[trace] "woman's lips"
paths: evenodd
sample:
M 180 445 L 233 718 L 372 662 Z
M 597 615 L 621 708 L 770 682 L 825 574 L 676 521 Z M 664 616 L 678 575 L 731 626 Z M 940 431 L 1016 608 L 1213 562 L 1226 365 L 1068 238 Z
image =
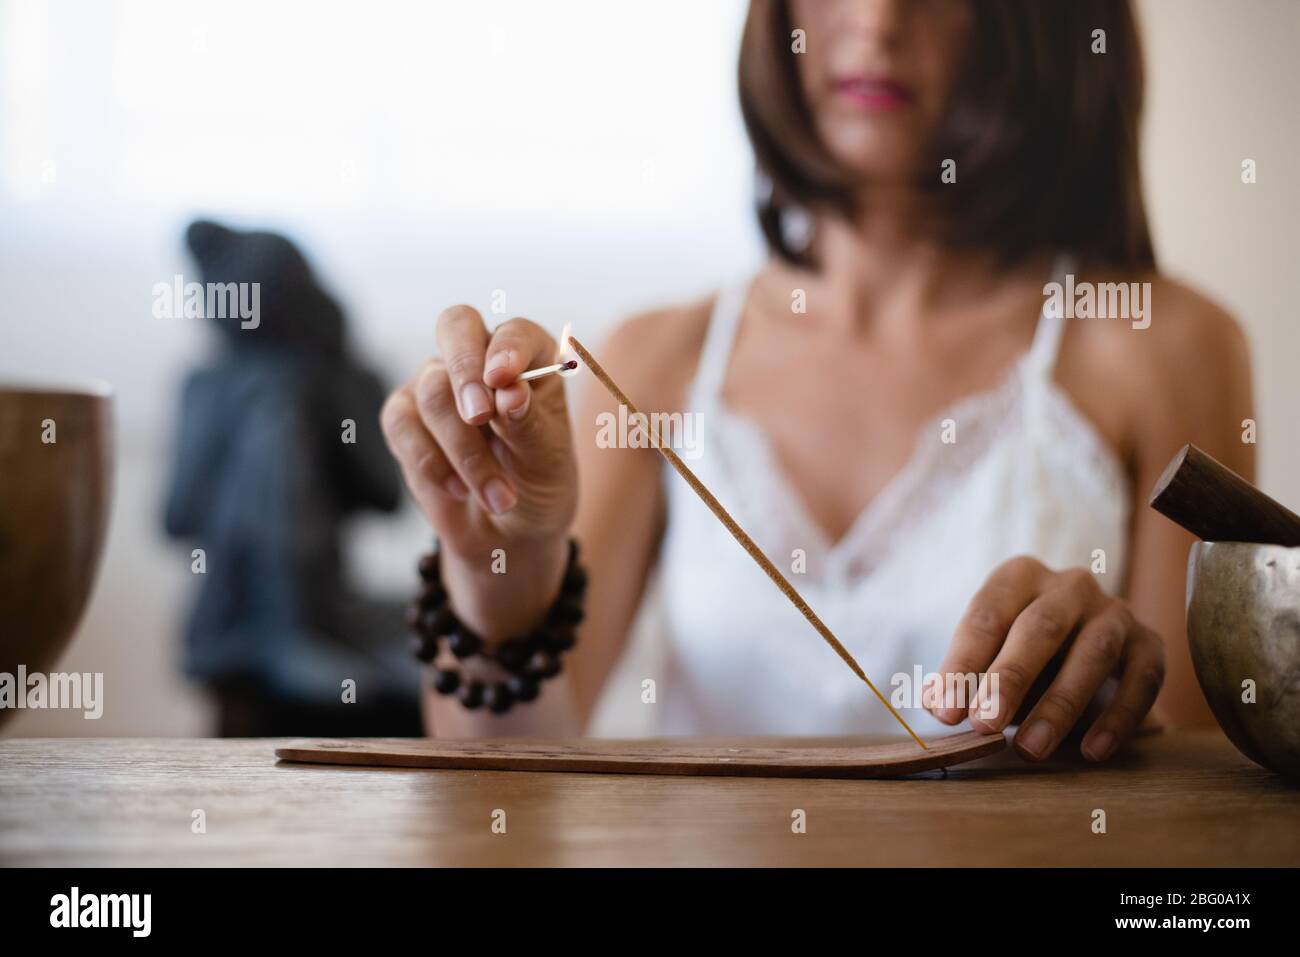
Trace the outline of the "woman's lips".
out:
M 835 83 L 836 94 L 856 106 L 869 111 L 886 111 L 902 109 L 912 104 L 914 98 L 911 90 L 905 85 L 897 81 L 881 77 L 865 76 L 849 76 L 838 79 Z

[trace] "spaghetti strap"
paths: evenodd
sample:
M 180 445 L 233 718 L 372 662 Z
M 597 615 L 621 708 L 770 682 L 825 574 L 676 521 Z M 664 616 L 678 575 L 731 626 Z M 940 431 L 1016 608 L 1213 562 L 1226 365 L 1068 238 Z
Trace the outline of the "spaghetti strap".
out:
M 691 407 L 697 409 L 715 404 L 719 401 L 736 333 L 750 285 L 747 280 L 729 284 L 718 292 L 710 315 L 693 387 L 691 391 Z
M 1065 315 L 1063 310 L 1050 307 L 1052 302 L 1044 292 L 1044 301 L 1028 356 L 1028 363 L 1032 371 L 1046 379 L 1052 379 L 1065 327 Z M 1054 263 L 1050 282 L 1058 284 L 1064 292 L 1068 278 L 1074 268 L 1074 258 L 1067 254 L 1059 254 Z

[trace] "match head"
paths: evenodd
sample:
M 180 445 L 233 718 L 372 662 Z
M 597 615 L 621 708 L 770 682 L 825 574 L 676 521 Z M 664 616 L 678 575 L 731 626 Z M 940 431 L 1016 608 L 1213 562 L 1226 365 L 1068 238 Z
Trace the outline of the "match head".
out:
M 563 370 L 567 371 L 576 369 L 578 367 L 578 363 L 576 359 L 574 360 L 569 360 L 563 363 Z

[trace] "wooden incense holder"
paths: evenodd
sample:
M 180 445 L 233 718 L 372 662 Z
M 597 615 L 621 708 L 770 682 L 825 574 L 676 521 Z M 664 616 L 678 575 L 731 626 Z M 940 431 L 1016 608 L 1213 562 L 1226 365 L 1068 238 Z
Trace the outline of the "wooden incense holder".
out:
M 1186 445 L 1172 460 L 1154 487 L 1149 500 L 1151 506 L 1204 541 L 1274 544 L 1290 547 L 1300 546 L 1300 517 L 1261 491 L 1248 481 L 1193 445 Z
M 1003 735 L 969 731 L 929 741 L 925 750 L 909 740 L 878 744 L 835 746 L 792 744 L 786 747 L 745 746 L 744 739 L 735 739 L 732 747 L 686 739 L 549 741 L 518 739 L 441 740 L 435 739 L 320 739 L 292 741 L 276 749 L 277 757 L 290 762 L 464 770 L 533 771 L 670 775 L 829 778 L 890 778 L 951 766 L 999 752 L 1006 746 Z

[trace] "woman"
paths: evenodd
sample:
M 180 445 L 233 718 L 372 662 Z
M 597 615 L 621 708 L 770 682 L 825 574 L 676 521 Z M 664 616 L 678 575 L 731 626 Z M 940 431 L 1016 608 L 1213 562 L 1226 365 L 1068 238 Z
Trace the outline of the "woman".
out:
M 1190 440 L 1249 477 L 1254 461 L 1238 430 L 1251 413 L 1247 347 L 1233 320 L 1205 298 L 1157 273 L 1140 190 L 1137 137 L 1143 78 L 1134 16 L 1126 0 L 1044 5 L 1033 0 L 754 0 L 740 55 L 741 106 L 765 184 L 758 215 L 773 255 L 745 287 L 626 322 L 598 351 L 604 365 L 643 409 L 698 413 L 704 431 L 693 466 L 879 684 L 916 669 L 985 677 L 993 703 L 946 698 L 902 713 L 922 737 L 968 720 L 981 731 L 1017 724 L 1016 749 L 1031 761 L 1048 757 L 1073 733 L 1088 760 L 1108 759 L 1149 713 L 1178 724 L 1208 720 L 1186 649 L 1182 600 L 1189 537 L 1144 506 L 1144 496 L 1174 451 Z M 596 417 L 617 409 L 599 387 L 586 388 L 572 428 L 560 381 L 518 382 L 520 372 L 552 360 L 558 346 L 539 326 L 518 318 L 489 331 L 475 310 L 457 305 L 438 317 L 439 356 L 388 399 L 381 421 L 408 485 L 441 540 L 441 574 L 454 614 L 491 646 L 536 627 L 560 594 L 570 533 L 580 542 L 590 578 L 585 620 L 561 675 L 503 718 L 428 692 L 425 723 L 437 736 L 574 733 L 582 728 L 622 647 L 651 571 L 659 569 L 668 629 L 669 670 L 655 677 L 660 729 L 678 733 L 899 732 L 893 720 L 651 450 L 599 448 Z M 1079 319 L 1048 291 L 1068 288 L 1132 292 L 1118 317 Z M 496 664 L 471 658 L 462 669 L 491 681 Z M 505 549 L 509 574 L 494 574 L 494 549 Z

